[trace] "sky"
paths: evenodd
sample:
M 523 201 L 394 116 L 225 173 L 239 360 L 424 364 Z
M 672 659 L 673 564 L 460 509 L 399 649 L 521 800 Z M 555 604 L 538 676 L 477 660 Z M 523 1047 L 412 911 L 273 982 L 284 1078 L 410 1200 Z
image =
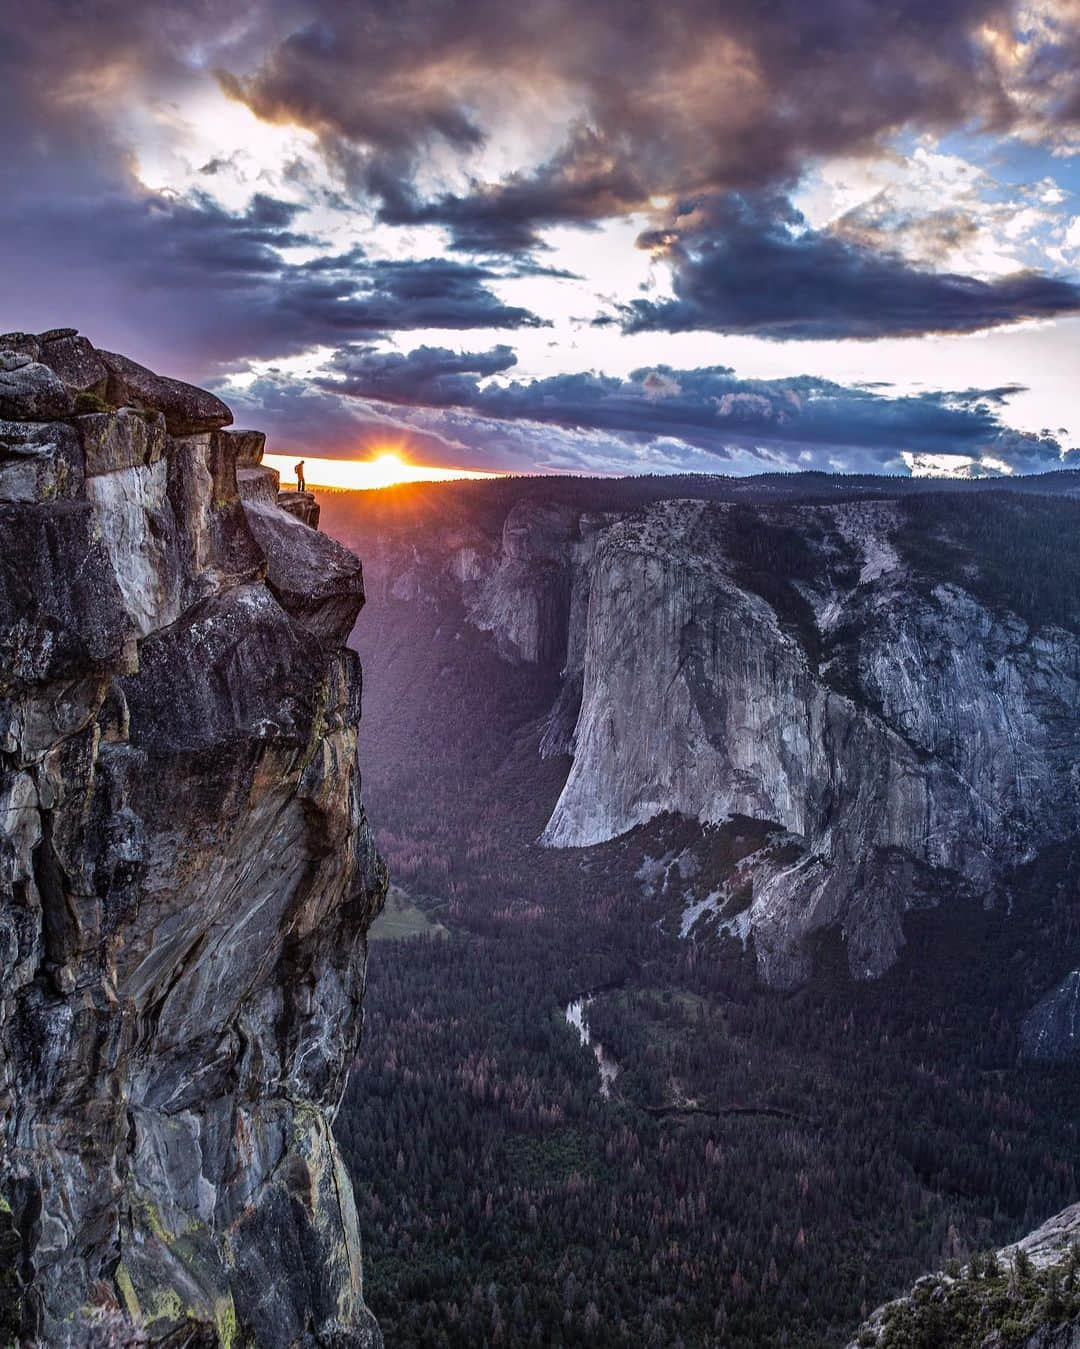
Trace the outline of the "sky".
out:
M 266 428 L 274 452 L 334 459 L 398 454 L 419 464 L 514 472 L 752 472 L 790 470 L 987 475 L 1080 465 L 1080 0 L 529 0 L 128 0 L 0 0 L 0 239 L 5 261 L 0 328 L 78 327 L 98 345 L 219 391 L 242 424 Z

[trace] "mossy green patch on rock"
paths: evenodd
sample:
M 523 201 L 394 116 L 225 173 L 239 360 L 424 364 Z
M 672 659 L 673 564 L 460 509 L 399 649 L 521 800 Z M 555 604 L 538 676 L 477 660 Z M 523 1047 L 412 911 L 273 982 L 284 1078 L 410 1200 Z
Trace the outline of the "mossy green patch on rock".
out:
M 146 1297 L 143 1312 L 146 1325 L 151 1327 L 160 1322 L 171 1324 L 181 1321 L 187 1316 L 188 1312 L 178 1292 L 174 1288 L 165 1287 L 154 1291 Z
M 146 1198 L 140 1198 L 133 1202 L 133 1216 L 138 1226 L 142 1227 L 165 1245 L 170 1245 L 174 1239 L 172 1234 L 165 1228 L 156 1205 Z
M 142 1315 L 140 1304 L 129 1273 L 122 1262 L 118 1266 L 114 1277 L 114 1281 L 129 1315 L 133 1320 L 141 1321 Z
M 239 1329 L 235 1307 L 231 1293 L 222 1300 L 215 1309 L 215 1324 L 222 1349 L 239 1349 Z

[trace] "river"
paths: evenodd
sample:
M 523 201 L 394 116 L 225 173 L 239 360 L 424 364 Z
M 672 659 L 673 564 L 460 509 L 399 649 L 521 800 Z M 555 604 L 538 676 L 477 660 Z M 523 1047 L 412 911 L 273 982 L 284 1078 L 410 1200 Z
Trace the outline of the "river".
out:
M 587 1014 L 588 1007 L 595 1000 L 593 995 L 584 994 L 567 1004 L 564 1015 L 568 1023 L 576 1029 L 582 1045 L 591 1047 L 600 1073 L 600 1095 L 605 1098 L 610 1097 L 612 1084 L 619 1072 L 619 1065 L 611 1056 L 607 1054 L 601 1044 L 592 1040 Z

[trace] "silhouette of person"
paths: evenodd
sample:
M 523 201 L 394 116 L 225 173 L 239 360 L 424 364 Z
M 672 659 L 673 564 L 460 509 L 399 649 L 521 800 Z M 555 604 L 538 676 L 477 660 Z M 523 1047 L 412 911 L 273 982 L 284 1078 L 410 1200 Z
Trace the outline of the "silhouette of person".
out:
M 297 490 L 301 492 L 306 490 L 304 471 L 305 461 L 301 460 L 295 465 L 294 470 L 297 482 Z

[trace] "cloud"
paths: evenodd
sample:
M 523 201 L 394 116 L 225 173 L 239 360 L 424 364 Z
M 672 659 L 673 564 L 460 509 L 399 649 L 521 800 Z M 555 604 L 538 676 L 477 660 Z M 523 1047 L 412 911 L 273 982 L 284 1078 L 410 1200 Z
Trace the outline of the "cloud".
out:
M 340 392 L 343 384 L 351 388 L 363 388 L 365 397 L 391 403 L 410 403 L 441 407 L 466 403 L 475 394 L 477 380 L 504 372 L 516 364 L 517 358 L 510 346 L 501 344 L 484 353 L 456 353 L 448 349 L 420 346 L 407 355 L 396 352 L 380 352 L 372 348 L 339 350 L 330 365 L 342 378 L 319 380 L 321 388 Z
M 142 192 L 104 197 L 91 203 L 58 197 L 27 212 L 9 195 L 0 201 L 0 231 L 20 266 L 11 269 L 5 283 L 5 320 L 37 328 L 94 315 L 94 337 L 103 345 L 123 345 L 130 329 L 143 359 L 167 361 L 180 375 L 260 357 L 283 356 L 317 346 L 417 329 L 515 329 L 542 326 L 544 322 L 522 307 L 503 303 L 488 286 L 499 273 L 473 263 L 441 258 L 406 260 L 370 259 L 361 251 L 319 256 L 305 263 L 288 263 L 281 252 L 311 240 L 289 228 L 298 207 L 257 195 L 247 211 L 232 215 L 205 197 L 191 201 Z
M 375 197 L 387 223 L 438 223 L 451 230 L 456 248 L 477 252 L 530 249 L 550 224 L 589 222 L 647 207 L 655 196 L 750 190 L 793 182 L 815 157 L 865 153 L 898 131 L 974 126 L 1058 142 L 1075 120 L 1075 46 L 1079 29 L 1074 0 L 1047 0 L 1023 10 L 994 0 L 954 0 L 906 7 L 902 22 L 877 0 L 847 0 L 811 5 L 788 0 L 764 7 L 752 0 L 640 0 L 630 22 L 621 0 L 544 0 L 533 6 L 508 6 L 500 0 L 460 0 L 435 7 L 413 0 L 388 7 L 309 0 L 299 21 L 244 74 L 221 73 L 222 86 L 264 118 L 310 128 L 354 191 Z M 554 141 L 527 166 L 487 175 L 485 153 L 515 139 L 522 148 L 545 143 L 530 123 L 539 123 Z M 442 189 L 421 169 L 446 151 L 473 168 L 462 186 Z
M 723 366 L 683 370 L 662 366 L 638 369 L 626 380 L 585 372 L 511 383 L 488 379 L 503 364 L 503 349 L 468 356 L 424 347 L 409 355 L 379 356 L 369 352 L 339 352 L 332 363 L 334 373 L 319 382 L 324 392 L 370 404 L 391 404 L 418 412 L 426 428 L 447 425 L 440 412 L 453 407 L 456 439 L 469 441 L 468 417 L 477 420 L 476 443 L 497 447 L 497 427 L 557 427 L 567 432 L 603 435 L 606 460 L 618 457 L 612 446 L 621 444 L 627 466 L 640 467 L 643 446 L 661 447 L 665 463 L 678 444 L 712 458 L 713 466 L 746 473 L 753 467 L 828 468 L 849 471 L 904 471 L 912 456 L 957 456 L 998 461 L 1021 473 L 1060 465 L 1064 450 L 1055 435 L 1018 432 L 1006 426 L 999 415 L 1007 399 L 1022 390 L 1017 386 L 889 397 L 871 388 L 843 385 L 807 376 L 775 380 L 745 380 Z
M 876 251 L 843 234 L 808 228 L 799 212 L 778 198 L 731 195 L 697 204 L 667 229 L 643 235 L 639 243 L 672 265 L 674 298 L 633 300 L 620 308 L 619 320 L 625 332 L 710 330 L 784 340 L 902 337 L 941 332 L 965 333 L 1022 320 L 1080 312 L 1080 285 L 1027 270 L 990 280 L 926 270 L 893 253 Z
M 599 220 L 635 210 L 649 194 L 648 182 L 627 163 L 619 161 L 596 131 L 577 125 L 557 153 L 532 173 L 514 173 L 498 184 L 474 184 L 468 193 L 448 193 L 424 200 L 408 183 L 398 182 L 384 196 L 378 219 L 393 225 L 436 224 L 449 230 L 453 250 L 484 254 L 520 254 L 544 247 L 540 232 L 543 228 L 569 224 L 593 229 Z
M 462 258 L 375 259 L 357 247 L 333 253 L 314 231 L 296 224 L 311 203 L 260 190 L 237 212 L 205 192 L 153 191 L 144 184 L 117 114 L 130 103 L 160 109 L 168 129 L 185 122 L 178 109 L 205 95 L 204 53 L 245 34 L 253 49 L 262 49 L 275 22 L 269 5 L 227 15 L 215 7 L 166 2 L 140 8 L 106 2 L 78 12 L 56 0 L 47 0 L 32 14 L 13 15 L 0 52 L 0 92 L 5 132 L 5 191 L 0 196 L 0 234 L 12 264 L 5 270 L 4 323 L 36 329 L 76 322 L 104 346 L 123 347 L 182 376 L 204 377 L 211 369 L 402 330 L 538 327 L 543 322 L 521 306 L 504 303 L 490 287 L 503 273 Z M 207 183 L 228 167 L 223 160 L 202 162 Z
M 361 394 L 342 412 L 349 385 L 369 390 L 366 416 L 378 425 L 377 399 L 432 444 L 483 445 L 485 454 L 523 453 L 530 436 L 548 459 L 581 456 L 636 465 L 638 455 L 802 454 L 790 427 L 799 426 L 811 458 L 843 442 L 842 427 L 812 435 L 830 397 L 856 419 L 867 411 L 852 398 L 817 391 L 796 414 L 797 381 L 782 398 L 738 380 L 702 395 L 693 372 L 655 370 L 639 383 L 568 373 L 558 385 L 507 383 L 512 356 L 500 345 L 464 364 L 440 344 L 395 363 L 373 347 L 396 333 L 460 332 L 509 333 L 545 326 L 522 297 L 550 312 L 540 280 L 571 277 L 536 256 L 557 226 L 589 227 L 615 216 L 666 225 L 644 240 L 673 269 L 674 297 L 650 293 L 608 313 L 611 335 L 694 328 L 790 337 L 966 330 L 1077 309 L 1075 285 L 1031 272 L 984 282 L 930 271 L 927 262 L 965 235 L 960 211 L 911 222 L 890 205 L 852 213 L 832 230 L 807 228 L 786 203 L 801 175 L 824 157 L 873 154 L 900 131 L 972 127 L 989 138 L 1017 134 L 1064 151 L 1076 120 L 1076 0 L 1030 0 L 1022 14 L 1000 0 L 941 0 L 908 6 L 902 25 L 880 1 L 639 0 L 630 23 L 622 0 L 540 0 L 526 7 L 497 0 L 403 0 L 392 6 L 369 0 L 260 0 L 232 4 L 46 0 L 8 9 L 0 71 L 7 179 L 0 201 L 0 235 L 13 262 L 5 273 L 4 326 L 84 325 L 94 340 L 189 378 L 329 347 L 349 353 L 303 401 L 284 375 L 265 386 L 281 414 L 316 435 L 313 403 L 351 435 Z M 619 292 L 618 260 L 604 258 L 596 286 Z M 918 236 L 917 257 L 895 258 L 889 239 Z M 164 170 L 187 152 L 191 163 L 174 191 Z M 231 137 L 215 138 L 214 118 L 236 117 Z M 857 440 L 867 456 L 896 448 Z M 942 404 L 968 427 L 975 414 Z M 560 342 L 576 321 L 563 315 Z
M 487 267 L 444 259 L 432 258 L 422 261 L 402 261 L 382 260 L 370 263 L 360 274 L 361 289 L 354 293 L 355 317 L 346 321 L 349 327 L 355 322 L 376 331 L 428 328 L 455 330 L 480 327 L 497 328 L 543 327 L 546 322 L 520 307 L 504 305 L 485 285 L 499 275 Z
M 902 26 L 877 0 L 761 6 L 750 0 L 642 0 L 630 25 L 618 0 L 598 0 L 587 7 L 558 0 L 523 9 L 488 0 L 442 5 L 434 12 L 416 0 L 379 14 L 325 2 L 307 6 L 308 22 L 275 45 L 242 77 L 222 74 L 223 86 L 263 117 L 310 128 L 353 192 L 375 203 L 379 221 L 397 227 L 442 226 L 457 253 L 519 256 L 544 248 L 546 231 L 676 207 L 675 225 L 646 235 L 646 242 L 674 265 L 674 300 L 633 300 L 620 314 L 623 331 L 715 331 L 794 340 L 965 332 L 1078 310 L 1080 287 L 1035 269 L 985 279 L 961 261 L 948 271 L 934 269 L 980 237 L 976 212 L 945 208 L 916 215 L 883 198 L 850 212 L 827 232 L 806 229 L 785 200 L 810 165 L 827 157 L 877 154 L 896 133 L 965 127 L 1065 146 L 1073 132 L 1080 100 L 1072 58 L 1080 41 L 1080 15 L 1073 0 L 1043 0 L 1021 12 L 996 0 L 959 0 L 908 9 Z M 529 115 L 549 127 L 552 142 L 531 158 Z M 492 173 L 516 137 L 522 164 Z M 685 202 L 695 203 L 696 226 L 679 215 Z M 455 173 L 439 173 L 451 151 Z
M 468 453 L 468 443 L 438 427 L 427 430 L 398 415 L 392 409 L 344 398 L 322 388 L 319 384 L 272 366 L 240 387 L 222 384 L 218 390 L 233 410 L 238 425 L 255 425 L 268 433 L 268 448 L 273 452 L 297 451 L 336 457 L 364 458 L 377 455 L 389 446 L 407 447 L 411 456 L 421 463 L 459 465 Z

